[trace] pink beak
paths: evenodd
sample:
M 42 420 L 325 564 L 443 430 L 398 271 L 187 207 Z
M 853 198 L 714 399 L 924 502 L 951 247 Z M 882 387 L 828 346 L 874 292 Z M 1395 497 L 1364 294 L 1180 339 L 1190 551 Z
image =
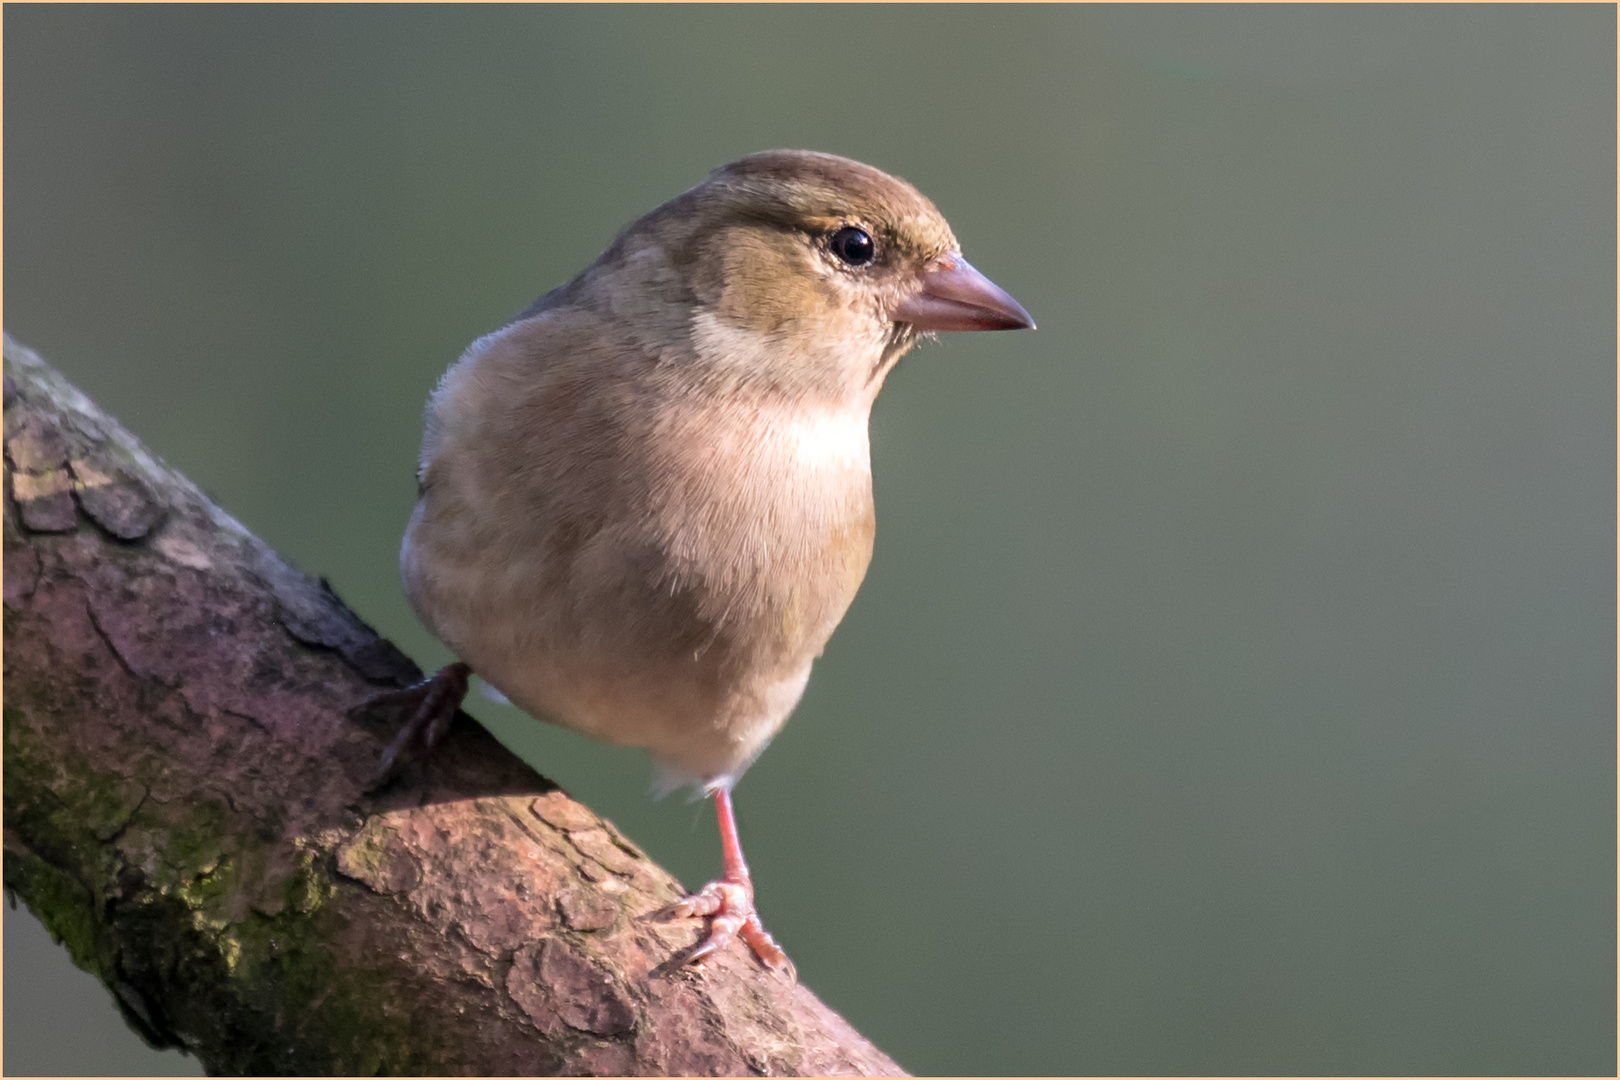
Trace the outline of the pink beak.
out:
M 1034 329 L 1036 324 L 1026 310 L 1010 295 L 970 265 L 959 253 L 948 253 L 938 259 L 918 276 L 918 290 L 900 303 L 890 315 L 891 321 L 908 323 L 922 330 L 959 331 Z

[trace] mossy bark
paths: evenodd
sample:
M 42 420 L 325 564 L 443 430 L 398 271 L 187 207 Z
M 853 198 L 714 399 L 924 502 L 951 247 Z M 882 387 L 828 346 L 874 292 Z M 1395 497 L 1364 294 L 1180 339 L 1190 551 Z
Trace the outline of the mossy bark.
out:
M 695 940 L 699 926 L 641 919 L 681 894 L 680 885 L 606 822 L 517 760 L 464 715 L 440 748 L 374 796 L 362 790 L 393 727 L 389 718 L 350 720 L 345 711 L 379 689 L 416 680 L 417 668 L 343 606 L 326 586 L 295 571 L 25 348 L 5 339 L 4 688 L 4 884 L 40 917 L 76 963 L 106 983 L 131 1025 L 156 1047 L 184 1047 L 213 1073 L 396 1074 L 884 1074 L 899 1068 L 805 989 L 764 971 L 738 947 L 698 971 L 657 972 L 666 959 Z

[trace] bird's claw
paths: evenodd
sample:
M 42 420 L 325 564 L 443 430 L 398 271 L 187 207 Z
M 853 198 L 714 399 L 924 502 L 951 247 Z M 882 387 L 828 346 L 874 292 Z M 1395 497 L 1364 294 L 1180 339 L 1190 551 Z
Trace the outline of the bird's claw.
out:
M 764 927 L 755 909 L 751 882 L 722 879 L 708 884 L 703 889 L 651 914 L 648 918 L 660 921 L 696 917 L 710 917 L 710 925 L 701 941 L 672 960 L 668 967 L 675 968 L 697 964 L 727 946 L 734 939 L 740 937 L 758 959 L 769 969 L 785 973 L 791 982 L 797 983 L 796 970 L 792 962 Z
M 424 749 L 431 750 L 445 734 L 466 694 L 471 670 L 466 664 L 454 663 L 443 668 L 433 676 L 406 688 L 382 692 L 367 698 L 348 710 L 352 717 L 399 705 L 414 706 L 410 718 L 384 752 L 375 770 L 363 789 L 370 792 L 382 785 L 391 775 L 399 755 L 413 739 L 419 739 Z

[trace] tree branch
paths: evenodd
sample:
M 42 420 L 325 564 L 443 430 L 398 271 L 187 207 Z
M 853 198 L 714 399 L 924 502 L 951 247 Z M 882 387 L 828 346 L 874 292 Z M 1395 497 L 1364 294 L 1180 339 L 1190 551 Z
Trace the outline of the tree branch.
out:
M 609 824 L 523 764 L 463 714 L 430 760 L 406 763 L 397 781 L 375 796 L 361 790 L 394 725 L 386 719 L 350 720 L 345 710 L 379 689 L 416 680 L 417 667 L 340 603 L 330 589 L 291 568 L 33 354 L 5 338 L 4 678 L 5 886 L 41 918 L 80 966 L 102 978 L 132 1026 L 155 1046 L 188 1049 L 213 1073 L 896 1074 L 898 1067 L 809 992 L 763 970 L 737 947 L 695 972 L 653 973 L 670 955 L 696 941 L 697 923 L 655 924 L 639 918 L 682 895 L 682 887 Z

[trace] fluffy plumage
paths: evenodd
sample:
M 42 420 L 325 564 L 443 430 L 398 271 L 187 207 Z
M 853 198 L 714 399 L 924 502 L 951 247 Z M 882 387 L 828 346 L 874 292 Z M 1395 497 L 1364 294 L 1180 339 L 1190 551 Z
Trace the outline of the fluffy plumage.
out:
M 407 595 L 422 621 L 471 668 L 528 713 L 606 741 L 647 748 L 669 781 L 726 791 L 788 718 L 804 690 L 812 665 L 853 598 L 871 560 L 874 522 L 867 424 L 885 377 L 923 330 L 1012 328 L 1032 324 L 1015 302 L 965 264 L 945 218 L 910 184 L 853 160 L 802 151 L 771 151 L 736 161 L 629 226 L 593 264 L 466 351 L 431 395 L 420 463 L 420 495 L 400 557 Z M 839 257 L 835 234 L 853 227 L 870 238 L 872 259 L 858 265 Z

